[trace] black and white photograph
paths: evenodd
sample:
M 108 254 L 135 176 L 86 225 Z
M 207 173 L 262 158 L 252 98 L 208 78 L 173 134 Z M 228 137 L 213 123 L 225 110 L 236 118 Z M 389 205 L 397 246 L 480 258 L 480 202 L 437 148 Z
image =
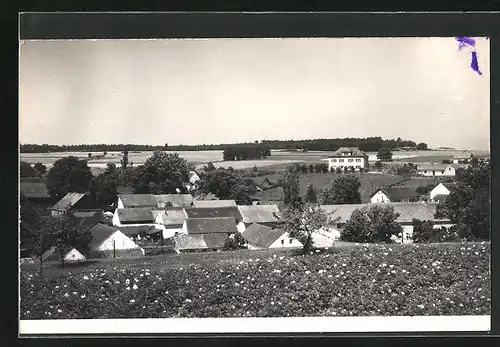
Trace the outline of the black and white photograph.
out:
M 70 326 L 67 331 L 112 333 L 139 332 L 288 332 L 443 329 L 440 319 L 450 318 L 451 329 L 489 331 L 491 310 L 490 236 L 491 232 L 490 113 L 490 43 L 487 37 L 416 37 L 324 38 L 99 39 L 21 40 L 19 50 L 19 307 L 20 333 L 45 333 Z M 273 324 L 277 318 L 289 323 Z

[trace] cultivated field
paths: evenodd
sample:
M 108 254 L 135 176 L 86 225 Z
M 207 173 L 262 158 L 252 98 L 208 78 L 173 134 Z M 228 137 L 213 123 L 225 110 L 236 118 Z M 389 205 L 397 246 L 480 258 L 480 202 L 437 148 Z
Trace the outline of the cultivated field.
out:
M 23 267 L 21 274 L 21 319 L 65 319 L 72 318 L 91 319 L 114 318 L 214 317 L 359 316 L 385 315 L 490 315 L 490 274 L 489 265 L 490 243 L 458 243 L 454 244 L 362 245 L 348 247 L 338 246 L 324 252 L 302 256 L 293 252 L 243 251 L 158 256 L 135 260 L 100 261 L 81 268 L 56 269 L 40 278 L 36 271 L 36 266 Z

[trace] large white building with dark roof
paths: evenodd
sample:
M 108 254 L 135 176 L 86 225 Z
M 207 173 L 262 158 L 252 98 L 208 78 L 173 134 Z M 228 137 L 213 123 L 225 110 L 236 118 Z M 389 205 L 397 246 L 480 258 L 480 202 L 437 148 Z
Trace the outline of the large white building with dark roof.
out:
M 342 147 L 337 150 L 334 154 L 327 159 L 325 159 L 328 163 L 328 170 L 331 171 L 339 168 L 343 169 L 347 167 L 349 168 L 352 167 L 356 170 L 364 169 L 368 168 L 368 155 L 363 152 L 355 147 Z

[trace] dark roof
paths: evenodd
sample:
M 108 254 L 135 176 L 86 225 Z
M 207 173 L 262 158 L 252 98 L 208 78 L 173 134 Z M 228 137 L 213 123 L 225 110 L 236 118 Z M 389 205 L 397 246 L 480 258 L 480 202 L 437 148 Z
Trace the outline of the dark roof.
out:
M 153 234 L 162 231 L 158 229 L 157 229 L 153 226 L 142 225 L 140 226 L 123 226 L 117 227 L 118 229 L 119 230 L 127 236 L 130 237 L 143 233 L 149 234 Z
M 404 198 L 415 198 L 419 197 L 419 194 L 413 189 L 409 187 L 384 187 L 377 189 L 375 192 L 370 195 L 370 197 L 374 196 L 378 191 L 381 191 L 385 193 L 392 203 L 393 202 L 398 202 L 402 200 Z
M 144 207 L 153 207 L 157 206 L 157 201 L 153 194 L 120 194 L 118 197 L 120 198 L 125 208 Z
M 188 234 L 199 234 L 220 233 L 224 233 L 228 234 L 237 232 L 236 223 L 234 218 L 227 217 L 225 218 L 189 218 L 185 221 L 187 229 Z
M 49 209 L 53 210 L 62 211 L 66 212 L 79 202 L 85 195 L 84 193 L 68 193 L 52 207 Z
M 336 151 L 329 157 L 344 157 L 342 154 L 342 153 L 347 152 L 351 152 L 351 157 L 366 157 L 367 155 L 356 147 L 341 147 Z
M 236 207 L 237 205 L 235 201 L 236 200 L 197 200 L 193 201 L 193 206 L 197 208 L 211 208 L 230 207 Z
M 175 248 L 179 250 L 187 250 L 202 249 L 206 249 L 208 248 L 204 238 L 203 235 L 190 235 L 180 234 L 175 236 L 174 235 Z
M 274 205 L 242 205 L 238 206 L 240 212 L 243 218 L 243 222 L 248 223 L 263 223 L 280 222 L 279 217 L 280 213 L 277 205 L 273 204 Z
M 103 211 L 75 211 L 73 214 L 77 221 L 78 222 L 86 226 L 90 226 L 92 227 L 101 222 L 102 222 L 104 216 L 102 212 Z
M 29 199 L 50 199 L 50 194 L 49 196 L 48 190 L 44 181 L 40 180 L 22 180 L 21 178 L 20 185 L 20 194 Z
M 107 239 L 118 230 L 112 227 L 99 223 L 91 229 L 92 239 L 92 240 L 89 245 L 89 249 L 92 250 L 96 249 L 98 247 Z
M 135 222 L 150 223 L 154 223 L 153 213 L 151 207 L 138 207 L 136 208 L 129 208 L 117 209 L 118 217 L 121 223 L 126 222 Z
M 247 228 L 242 234 L 245 239 L 248 242 L 255 245 L 266 248 L 270 246 L 274 242 L 286 232 L 278 229 L 273 230 L 272 228 L 262 225 L 255 223 Z
M 156 200 L 156 204 L 159 206 L 170 206 L 174 207 L 189 206 L 193 203 L 193 196 L 190 194 L 166 194 L 162 195 L 153 195 Z
M 187 217 L 190 218 L 206 218 L 227 217 L 231 217 L 238 221 L 242 219 L 242 216 L 237 206 L 230 207 L 206 208 L 198 208 L 194 207 L 185 209 Z
M 204 239 L 207 246 L 207 248 L 211 249 L 218 248 L 223 248 L 229 236 L 226 234 L 214 233 L 216 234 L 203 234 L 203 239 Z
M 458 185 L 457 183 L 453 182 L 445 182 L 447 183 L 443 183 L 441 184 L 451 192 L 452 189 L 455 189 Z

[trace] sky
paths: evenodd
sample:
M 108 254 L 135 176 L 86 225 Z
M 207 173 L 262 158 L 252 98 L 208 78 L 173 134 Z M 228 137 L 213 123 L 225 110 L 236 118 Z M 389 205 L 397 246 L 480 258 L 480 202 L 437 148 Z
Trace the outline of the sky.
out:
M 483 150 L 489 150 L 489 40 L 476 38 L 476 49 L 481 76 L 470 67 L 471 51 L 466 49 L 459 50 L 459 45 L 455 38 L 285 38 L 287 39 L 89 40 L 22 41 L 20 46 L 19 125 L 20 142 L 42 144 L 127 143 L 161 145 L 251 142 L 258 140 L 363 137 L 401 138 L 426 143 L 431 147 L 441 146 Z

